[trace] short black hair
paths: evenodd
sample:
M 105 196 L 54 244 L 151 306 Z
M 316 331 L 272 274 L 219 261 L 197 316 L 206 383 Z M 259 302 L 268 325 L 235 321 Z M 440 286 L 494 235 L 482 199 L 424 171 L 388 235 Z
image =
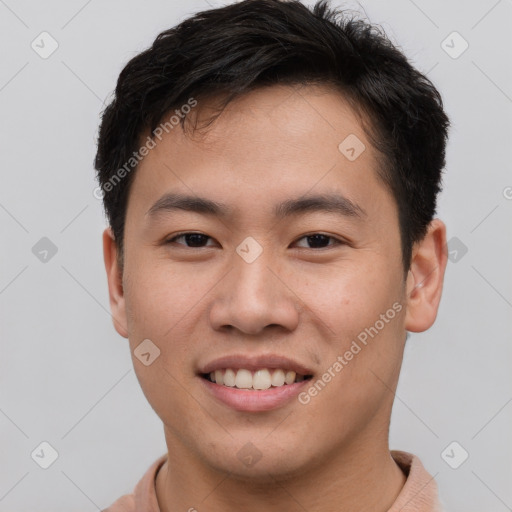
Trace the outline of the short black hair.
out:
M 401 51 L 390 41 L 381 28 L 340 9 L 331 8 L 327 0 L 320 0 L 310 9 L 297 0 L 244 0 L 225 7 L 200 12 L 158 35 L 150 47 L 130 60 L 119 75 L 113 100 L 103 111 L 95 163 L 106 214 L 117 244 L 121 266 L 123 259 L 123 238 L 128 194 L 136 168 L 131 172 L 126 172 L 126 164 L 140 145 L 141 136 L 148 132 L 152 141 L 157 127 L 170 112 L 190 103 L 191 98 L 205 102 L 215 94 L 223 97 L 217 115 L 234 99 L 258 88 L 275 85 L 333 85 L 356 111 L 380 158 L 378 174 L 391 191 L 398 207 L 404 270 L 409 270 L 413 244 L 423 238 L 436 212 L 436 198 L 440 189 L 449 121 L 444 111 L 441 96 L 429 79 L 413 67 Z M 179 115 L 179 122 L 183 128 L 187 116 Z M 121 180 L 119 171 L 124 167 Z

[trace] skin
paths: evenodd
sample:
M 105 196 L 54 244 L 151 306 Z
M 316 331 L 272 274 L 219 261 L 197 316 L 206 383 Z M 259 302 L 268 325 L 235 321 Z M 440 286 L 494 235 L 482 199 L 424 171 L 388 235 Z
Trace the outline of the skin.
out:
M 424 239 L 414 245 L 410 270 L 404 279 L 396 202 L 377 174 L 377 156 L 353 111 L 338 92 L 319 86 L 290 87 L 274 86 L 257 90 L 233 102 L 205 133 L 186 134 L 176 127 L 139 164 L 129 196 L 126 217 L 124 265 L 122 273 L 116 261 L 117 248 L 109 227 L 103 233 L 104 255 L 114 325 L 120 335 L 129 339 L 135 371 L 145 396 L 162 421 L 170 459 L 156 475 L 157 500 L 163 512 L 190 510 L 303 511 L 387 511 L 404 485 L 405 476 L 390 456 L 388 441 L 390 415 L 407 333 L 428 330 L 437 316 L 447 258 L 445 225 L 438 219 L 433 220 Z M 214 400 L 196 374 L 200 366 L 220 356 L 235 353 L 251 354 L 276 353 L 291 357 L 312 369 L 318 379 L 366 328 L 373 325 L 395 302 L 403 308 L 306 406 L 294 399 L 281 408 L 265 412 L 239 412 Z M 356 217 L 329 212 L 310 212 L 281 220 L 274 219 L 271 209 L 279 202 L 308 194 L 339 192 L 366 212 Z M 165 192 L 178 192 L 224 202 L 234 210 L 225 219 L 187 211 L 166 211 L 152 221 L 146 213 Z M 356 134 L 367 149 L 352 163 L 337 148 L 349 134 Z M 236 247 L 250 235 L 264 248 L 262 254 L 250 265 L 237 254 Z M 150 366 L 144 366 L 132 353 L 148 337 L 162 352 Z M 236 453 L 250 441 L 261 452 L 261 459 L 251 467 L 242 464 Z M 197 249 L 181 238 L 167 245 L 163 242 L 185 231 L 205 234 Z M 193 113 L 200 122 L 211 114 L 207 104 L 200 104 Z M 317 249 L 306 236 L 317 233 L 330 236 Z

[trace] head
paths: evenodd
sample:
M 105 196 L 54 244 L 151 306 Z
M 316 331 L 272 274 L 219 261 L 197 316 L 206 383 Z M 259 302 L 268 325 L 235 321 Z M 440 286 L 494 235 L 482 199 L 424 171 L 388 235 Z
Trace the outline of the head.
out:
M 167 442 L 179 453 L 212 467 L 244 475 L 266 474 L 271 469 L 290 474 L 334 455 L 385 442 L 407 331 L 421 332 L 431 326 L 437 314 L 446 262 L 444 224 L 434 217 L 444 163 L 448 122 L 438 91 L 376 27 L 330 8 L 323 0 L 310 10 L 297 1 L 247 0 L 223 8 L 202 12 L 159 35 L 151 47 L 131 60 L 120 73 L 114 98 L 103 114 L 95 163 L 109 225 L 104 234 L 104 252 L 114 324 L 118 332 L 130 341 L 136 372 L 146 397 L 165 425 Z M 274 408 L 254 406 L 253 410 L 230 406 L 211 393 L 206 374 L 218 367 L 289 369 L 296 364 L 306 376 L 299 396 Z M 243 466 L 237 453 L 250 441 L 262 455 L 256 467 Z M 147 367 L 137 357 L 137 348 L 147 338 L 156 357 Z

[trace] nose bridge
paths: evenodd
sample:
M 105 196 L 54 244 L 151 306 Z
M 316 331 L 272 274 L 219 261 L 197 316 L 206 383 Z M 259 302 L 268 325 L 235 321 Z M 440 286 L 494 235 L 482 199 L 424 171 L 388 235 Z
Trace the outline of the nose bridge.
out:
M 241 243 L 232 257 L 232 271 L 226 276 L 216 295 L 217 299 L 211 310 L 211 321 L 213 326 L 218 328 L 224 326 L 229 325 L 247 333 L 255 334 L 269 325 L 279 325 L 289 329 L 294 329 L 298 322 L 298 310 L 293 295 L 275 274 L 278 265 L 270 250 L 260 250 L 258 255 L 250 239 L 247 244 Z
M 232 259 L 232 263 L 234 268 L 230 293 L 231 300 L 239 307 L 247 310 L 247 314 L 265 315 L 274 308 L 279 295 L 283 291 L 279 287 L 275 277 L 270 270 L 273 264 L 271 250 L 255 247 L 254 241 L 248 240 L 241 243 Z
M 247 260 L 238 255 L 233 258 L 234 274 L 233 278 L 235 279 L 237 284 L 234 289 L 234 294 L 243 300 L 244 298 L 249 299 L 271 301 L 275 299 L 276 289 L 275 277 L 270 270 L 272 264 L 270 251 L 266 250 L 253 260 Z

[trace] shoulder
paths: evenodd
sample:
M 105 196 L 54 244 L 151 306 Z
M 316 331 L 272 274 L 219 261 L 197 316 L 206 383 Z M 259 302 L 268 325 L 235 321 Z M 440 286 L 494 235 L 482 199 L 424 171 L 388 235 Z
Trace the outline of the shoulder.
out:
M 122 496 L 113 503 L 107 508 L 100 512 L 136 512 L 134 495 L 132 494 Z
M 136 485 L 132 494 L 127 494 L 122 496 L 113 503 L 107 508 L 100 512 L 134 512 L 142 510 L 146 512 L 159 512 L 158 504 L 155 485 L 156 485 L 156 475 L 167 459 L 167 454 L 160 457 L 151 464 L 141 479 Z
M 395 462 L 400 468 L 406 476 L 406 481 L 394 504 L 387 512 L 442 512 L 439 500 L 437 484 L 434 477 L 426 470 L 421 461 L 416 455 L 402 451 L 392 450 L 391 455 Z

